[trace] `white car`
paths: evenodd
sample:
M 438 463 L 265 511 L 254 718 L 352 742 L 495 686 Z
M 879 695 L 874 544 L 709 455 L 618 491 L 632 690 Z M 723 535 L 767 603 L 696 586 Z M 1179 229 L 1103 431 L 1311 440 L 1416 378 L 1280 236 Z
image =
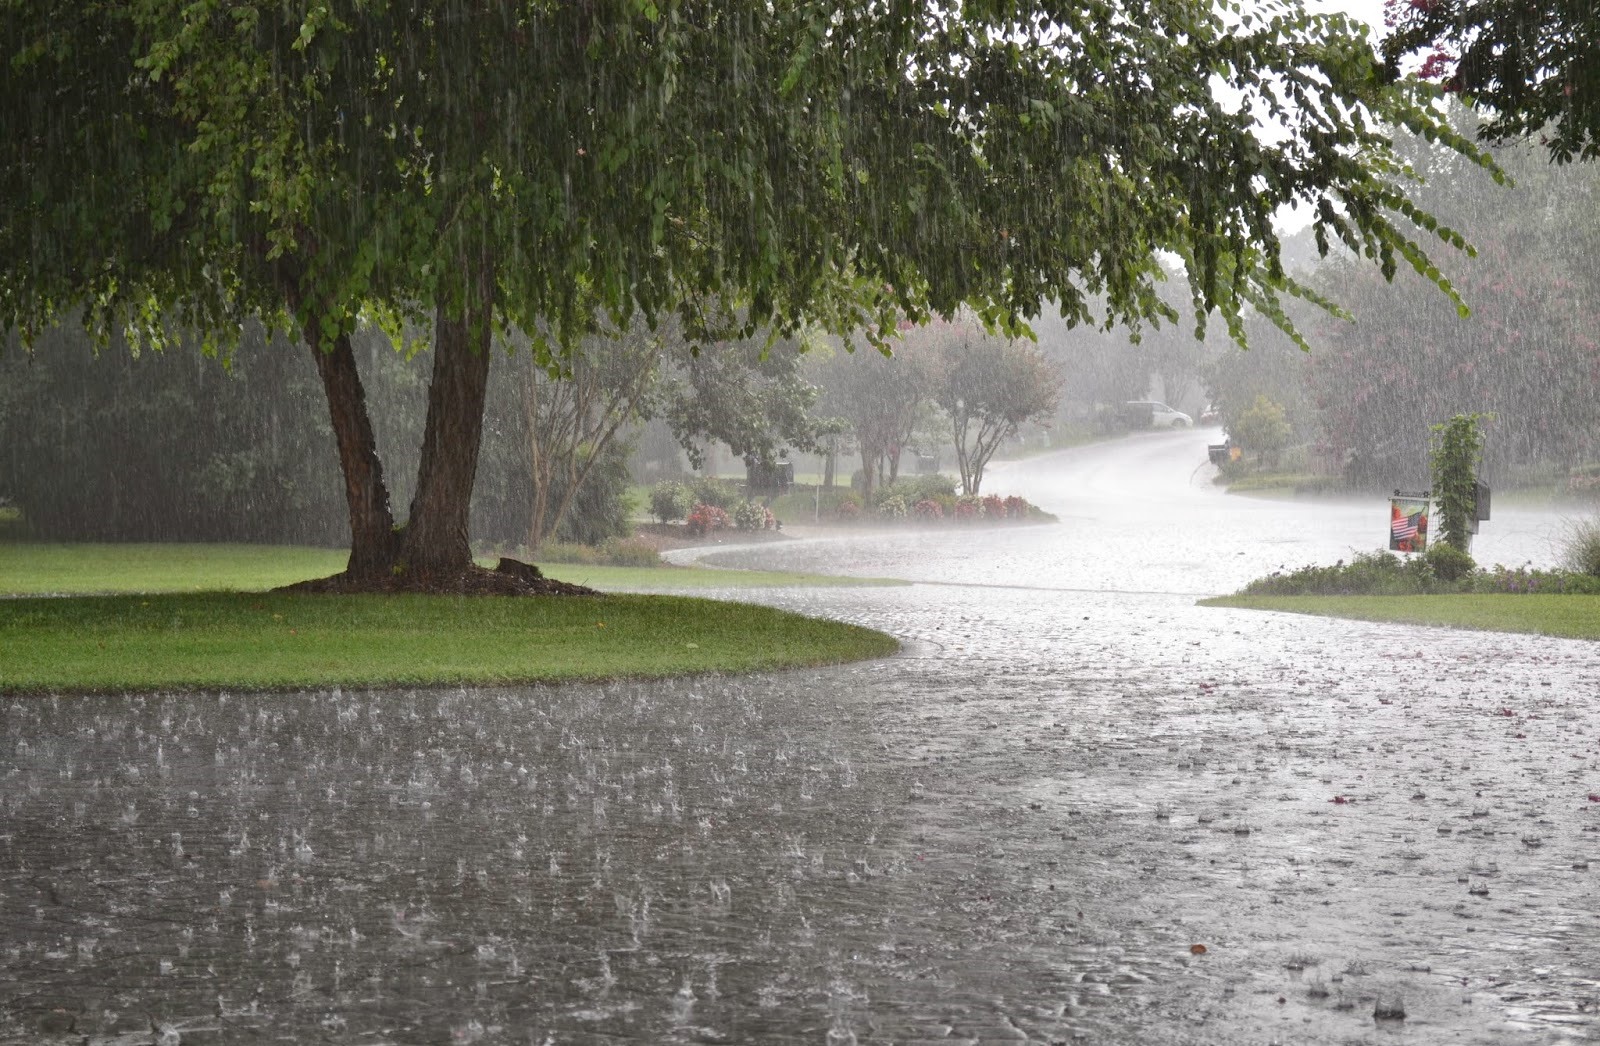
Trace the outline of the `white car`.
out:
M 1188 428 L 1193 426 L 1193 419 L 1188 415 L 1158 401 L 1130 401 L 1125 405 L 1136 427 L 1163 428 Z

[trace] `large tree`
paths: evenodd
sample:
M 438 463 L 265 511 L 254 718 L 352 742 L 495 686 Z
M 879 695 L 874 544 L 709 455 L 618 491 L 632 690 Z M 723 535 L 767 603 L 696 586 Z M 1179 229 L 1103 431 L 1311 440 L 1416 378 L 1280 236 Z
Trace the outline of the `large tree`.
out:
M 1267 16 L 1222 17 L 1206 0 L 935 5 L 806 0 L 748 6 L 707 0 L 525 0 L 462 4 L 455 0 L 246 0 L 223 7 L 180 0 L 11 0 L 0 8 L 0 36 L 11 50 L 0 74 L 0 134 L 9 145 L 0 180 L 0 323 L 33 330 L 83 301 L 101 329 L 189 324 L 225 340 L 246 313 L 287 317 L 317 354 L 344 471 L 352 533 L 351 578 L 430 585 L 471 572 L 466 512 L 477 463 L 492 330 L 506 324 L 552 332 L 546 352 L 571 343 L 601 315 L 654 319 L 677 309 L 693 330 L 703 295 L 739 301 L 744 330 L 790 335 L 807 323 L 877 336 L 900 317 L 952 316 L 962 305 L 1006 328 L 1053 300 L 1069 322 L 1176 318 L 1153 290 L 1163 256 L 1186 261 L 1197 320 L 1216 314 L 1237 337 L 1247 306 L 1280 317 L 1279 295 L 1296 289 L 1282 271 L 1272 217 L 1283 204 L 1311 204 L 1320 238 L 1339 238 L 1392 273 L 1398 261 L 1436 273 L 1409 233 L 1413 221 L 1457 245 L 1402 195 L 1386 125 L 1411 126 L 1473 151 L 1438 121 L 1415 84 L 1386 81 L 1363 35 L 1341 16 L 1311 16 L 1289 4 Z M 432 322 L 433 372 L 415 495 L 397 536 L 348 335 L 365 306 Z M 1283 126 L 1271 142 L 1256 127 L 1261 112 Z

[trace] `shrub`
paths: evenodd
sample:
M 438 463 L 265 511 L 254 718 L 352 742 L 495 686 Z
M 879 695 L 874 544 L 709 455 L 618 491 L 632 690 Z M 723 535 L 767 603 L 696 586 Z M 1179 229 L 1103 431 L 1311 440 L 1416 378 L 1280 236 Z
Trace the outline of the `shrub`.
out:
M 1028 502 L 1020 496 L 1013 495 L 1007 497 L 1003 504 L 1005 518 L 1022 520 L 1028 518 L 1030 506 Z
M 650 490 L 649 505 L 651 515 L 663 524 L 685 518 L 694 505 L 693 494 L 684 484 L 671 480 L 665 480 L 655 484 Z
M 727 528 L 729 524 L 728 514 L 720 507 L 703 503 L 697 503 L 686 519 L 686 527 L 692 535 L 703 536 Z
M 904 498 L 898 495 L 892 495 L 879 502 L 876 510 L 879 515 L 885 518 L 897 520 L 906 518 L 909 510 Z
M 1600 577 L 1600 516 L 1568 522 L 1561 538 L 1562 557 L 1563 565 L 1571 571 L 1581 574 Z
M 982 509 L 982 503 L 980 498 L 974 495 L 961 495 L 956 499 L 954 514 L 959 521 L 974 521 L 980 516 Z
M 1258 395 L 1252 405 L 1238 414 L 1229 425 L 1229 434 L 1235 444 L 1273 463 L 1279 454 L 1287 445 L 1292 433 L 1284 408 L 1263 395 Z
M 913 508 L 913 513 L 918 519 L 932 521 L 941 520 L 945 514 L 939 502 L 931 498 L 925 498 L 916 502 Z
M 743 495 L 737 482 L 709 477 L 698 477 L 691 484 L 692 499 L 695 503 L 727 510 L 735 506 L 743 500 Z
M 546 542 L 539 549 L 536 557 L 539 562 L 550 563 L 636 567 L 650 567 L 662 565 L 658 551 L 649 543 L 636 538 L 620 539 L 612 538 L 597 546 L 566 542 Z
M 1477 568 L 1473 558 L 1467 553 L 1451 545 L 1441 542 L 1430 545 L 1423 556 L 1436 578 L 1444 582 L 1456 582 L 1470 575 Z
M 1356 554 L 1348 565 L 1342 560 L 1330 567 L 1308 566 L 1286 574 L 1276 573 L 1249 583 L 1242 592 L 1251 595 L 1388 595 L 1417 594 L 1433 591 L 1436 579 L 1425 558 L 1419 557 L 1407 561 L 1385 550 Z
M 662 565 L 659 550 L 648 542 L 637 538 L 614 539 L 607 541 L 600 546 L 601 561 L 605 564 L 622 567 L 654 567 Z
M 900 496 L 909 506 L 923 500 L 934 500 L 955 495 L 955 480 L 940 473 L 919 476 L 902 477 L 880 489 L 878 493 L 879 501 L 892 496 Z
M 1600 577 L 1566 570 L 1539 570 L 1524 566 L 1513 570 L 1497 565 L 1492 571 L 1473 567 L 1470 557 L 1443 543 L 1431 546 L 1428 553 L 1405 560 L 1387 551 L 1357 554 L 1348 565 L 1342 561 L 1330 567 L 1309 566 L 1289 573 L 1276 573 L 1252 582 L 1242 592 L 1247 595 L 1401 595 L 1467 592 L 1491 594 L 1600 594 Z M 1447 577 L 1447 572 L 1461 572 Z
M 858 497 L 853 496 L 849 498 L 840 498 L 835 510 L 838 517 L 841 521 L 852 522 L 858 520 L 862 513 L 862 506 Z
M 757 502 L 746 501 L 737 505 L 732 513 L 733 522 L 737 529 L 744 531 L 753 531 L 774 528 L 775 519 L 770 509 Z
M 1005 502 L 997 495 L 982 495 L 981 502 L 981 513 L 986 519 L 997 520 L 1005 518 Z

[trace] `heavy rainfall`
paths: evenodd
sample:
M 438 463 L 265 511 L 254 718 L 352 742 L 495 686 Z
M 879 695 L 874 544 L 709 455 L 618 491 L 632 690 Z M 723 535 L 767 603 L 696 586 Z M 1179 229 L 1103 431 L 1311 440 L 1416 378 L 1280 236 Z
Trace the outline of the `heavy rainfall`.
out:
M 1504 28 L 1470 3 L 1388 4 L 1400 70 L 1384 71 L 1362 26 L 1285 7 L 1223 14 L 1180 0 L 1149 13 L 965 7 L 897 16 L 869 5 L 786 3 L 741 13 L 713 4 L 241 4 L 225 16 L 168 0 L 143 0 L 67 18 L 44 2 L 6 8 L 0 122 L 8 140 L 0 252 L 0 1044 L 503 1043 L 1572 1044 L 1600 1039 L 1600 658 L 1589 604 L 1600 591 L 1600 350 L 1588 310 L 1597 290 L 1590 82 L 1471 111 L 1475 47 Z M 363 604 L 534 607 L 608 598 L 557 592 L 684 593 L 861 626 L 894 637 L 893 656 L 736 673 L 663 622 L 692 671 L 469 685 L 399 658 L 380 686 L 354 681 L 338 652 L 293 686 L 41 685 L 25 642 L 81 593 L 116 593 L 59 648 L 100 670 L 197 657 L 224 640 L 265 659 L 304 640 L 285 622 L 205 633 L 185 598 L 335 605 L 354 648 L 380 640 Z M 1248 588 L 1257 595 L 1366 592 L 1365 621 L 1206 603 Z M 1413 623 L 1427 606 L 1467 606 L 1471 630 Z M 1593 43 L 1553 14 L 1542 30 L 1556 50 Z M 583 622 L 584 641 L 643 642 L 600 620 Z

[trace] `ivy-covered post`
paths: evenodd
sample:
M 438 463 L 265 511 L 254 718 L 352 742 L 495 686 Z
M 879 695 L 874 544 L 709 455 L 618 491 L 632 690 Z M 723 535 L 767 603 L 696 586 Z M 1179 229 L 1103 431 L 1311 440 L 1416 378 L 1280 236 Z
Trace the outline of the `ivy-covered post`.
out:
M 1476 501 L 1476 470 L 1480 459 L 1483 442 L 1481 422 L 1491 416 L 1482 414 L 1458 414 L 1445 423 L 1431 426 L 1433 490 L 1441 522 L 1440 540 L 1464 553 L 1469 551 Z

